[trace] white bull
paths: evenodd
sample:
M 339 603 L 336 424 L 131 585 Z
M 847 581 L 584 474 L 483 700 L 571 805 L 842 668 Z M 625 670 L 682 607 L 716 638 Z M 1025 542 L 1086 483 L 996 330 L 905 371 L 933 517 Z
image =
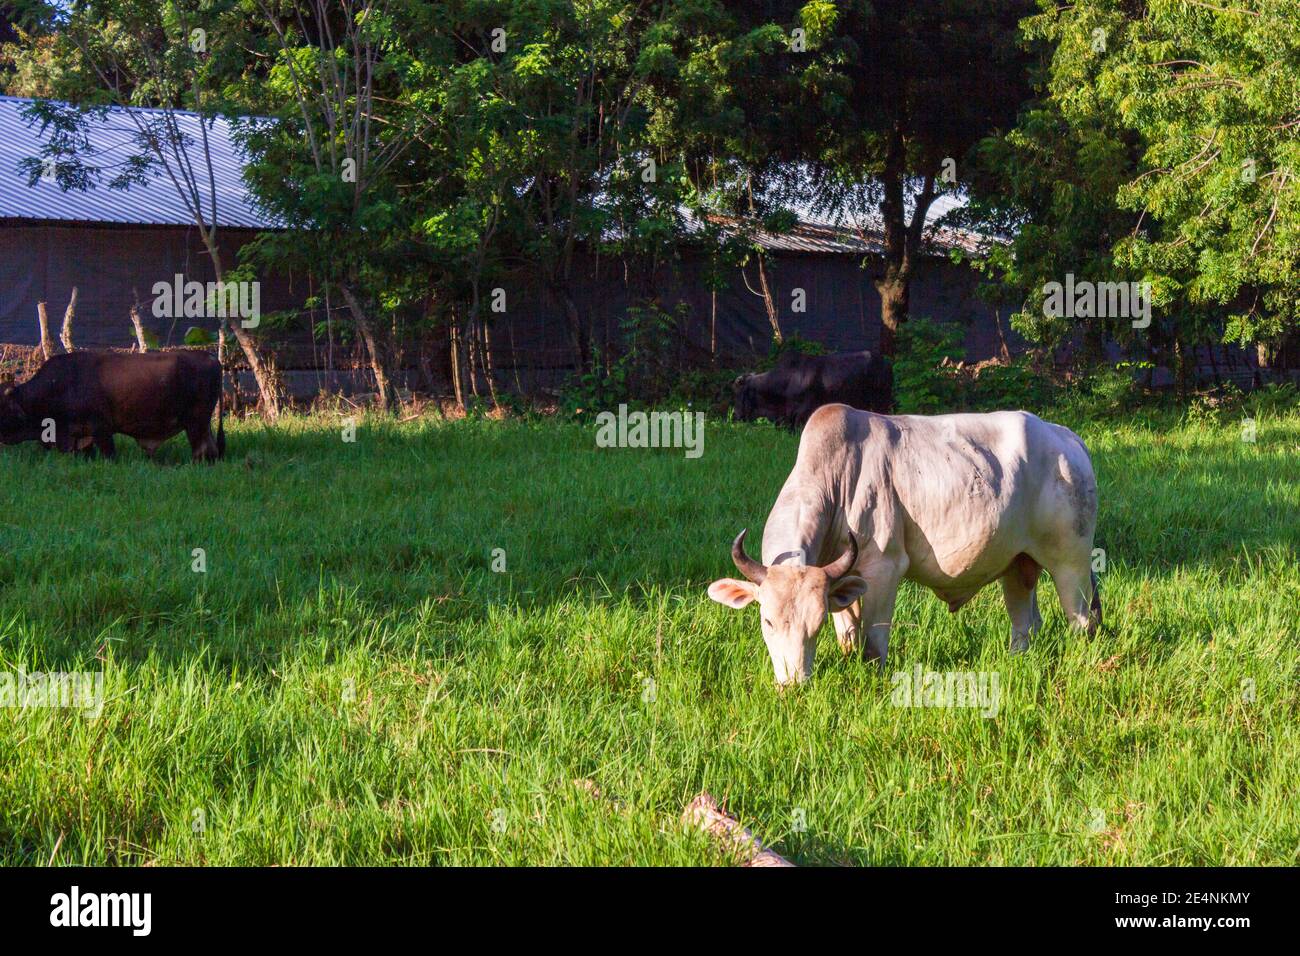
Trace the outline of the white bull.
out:
M 1011 625 L 1011 650 L 1022 651 L 1041 624 L 1035 587 L 1042 568 L 1050 573 L 1069 624 L 1092 632 L 1101 622 L 1101 606 L 1090 564 L 1097 511 L 1097 486 L 1088 451 L 1077 434 L 1025 412 L 887 417 L 837 404 L 820 407 L 804 427 L 795 464 L 766 522 L 760 563 L 745 555 L 743 530 L 733 544 L 731 556 L 746 580 L 722 579 L 709 585 L 710 598 L 738 610 L 758 600 L 763 632 L 779 685 L 804 681 L 812 675 L 817 633 L 830 610 L 843 652 L 861 648 L 884 667 L 898 586 L 904 578 L 931 588 L 955 612 L 987 584 L 1000 580 Z

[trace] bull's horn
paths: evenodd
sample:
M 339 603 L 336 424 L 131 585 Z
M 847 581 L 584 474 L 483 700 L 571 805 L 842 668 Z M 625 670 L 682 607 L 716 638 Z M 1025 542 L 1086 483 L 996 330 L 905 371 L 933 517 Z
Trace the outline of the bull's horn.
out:
M 824 566 L 823 570 L 831 580 L 837 580 L 847 574 L 854 567 L 858 554 L 858 545 L 855 535 L 849 530 L 849 546 L 841 556 L 829 564 Z
M 733 542 L 732 551 L 733 562 L 744 577 L 755 584 L 762 584 L 766 576 L 767 568 L 761 563 L 750 558 L 744 550 L 744 540 L 747 533 L 747 529 L 740 532 Z

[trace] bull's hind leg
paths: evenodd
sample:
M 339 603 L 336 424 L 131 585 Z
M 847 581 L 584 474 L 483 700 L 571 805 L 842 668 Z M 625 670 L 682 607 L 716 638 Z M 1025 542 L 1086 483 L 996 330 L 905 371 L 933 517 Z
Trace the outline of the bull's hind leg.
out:
M 1070 626 L 1093 634 L 1100 623 L 1100 607 L 1095 588 L 1095 579 L 1091 570 L 1089 556 L 1085 554 L 1081 559 L 1076 559 L 1048 568 L 1056 588 L 1063 612 Z
M 192 460 L 196 462 L 200 461 L 215 462 L 218 458 L 218 448 L 208 420 L 204 420 L 201 424 L 186 427 L 186 432 L 192 451 Z
M 116 452 L 114 440 L 111 433 L 101 433 L 95 435 L 93 445 L 104 458 L 111 460 L 115 458 Z
M 1041 566 L 1026 554 L 1020 554 L 1013 562 L 1000 579 L 1006 607 L 1011 623 L 1011 637 L 1010 648 L 1013 653 L 1022 652 L 1029 647 L 1031 636 L 1040 629 L 1042 622 L 1036 599 L 1036 588 Z

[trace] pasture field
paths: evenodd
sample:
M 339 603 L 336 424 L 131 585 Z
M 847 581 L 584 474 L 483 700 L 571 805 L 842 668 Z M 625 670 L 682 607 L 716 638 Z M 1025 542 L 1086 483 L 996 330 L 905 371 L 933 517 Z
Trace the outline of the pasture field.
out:
M 794 457 L 797 437 L 765 427 L 709 423 L 701 459 L 676 450 L 597 449 L 592 426 L 544 421 L 361 420 L 353 444 L 341 441 L 341 418 L 320 414 L 278 424 L 227 422 L 229 458 L 215 467 L 189 466 L 183 440 L 172 441 L 153 465 L 126 439 L 115 464 L 48 454 L 33 446 L 0 449 L 0 673 L 103 671 L 103 713 L 0 706 L 0 864 L 727 864 L 723 851 L 678 824 L 685 803 L 705 788 L 797 864 L 1300 864 L 1300 417 L 1261 419 L 1254 444 L 1241 441 L 1240 428 L 1158 418 L 1076 426 L 1090 446 L 1100 480 L 1105 630 L 1092 640 L 1067 632 L 1049 582 L 1039 589 L 1046 626 L 1026 655 L 1007 654 L 1009 626 L 995 585 L 958 613 L 908 583 L 900 594 L 889 669 L 996 673 L 1001 696 L 995 717 L 967 708 L 896 707 L 890 674 L 840 655 L 827 623 L 811 684 L 778 695 L 753 608 L 737 613 L 708 601 L 705 585 L 732 572 L 728 543 L 746 525 L 756 538 Z

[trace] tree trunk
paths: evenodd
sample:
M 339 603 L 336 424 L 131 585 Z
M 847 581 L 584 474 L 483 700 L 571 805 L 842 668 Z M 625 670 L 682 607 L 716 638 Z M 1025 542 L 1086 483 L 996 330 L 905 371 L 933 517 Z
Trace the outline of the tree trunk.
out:
M 453 306 L 450 323 L 448 327 L 449 333 L 450 367 L 454 399 L 458 408 L 465 409 L 463 383 L 462 385 L 458 306 Z
M 478 337 L 476 325 L 472 316 L 466 322 L 464 345 L 464 350 L 471 394 L 476 400 L 480 398 L 478 383 L 479 372 L 478 367 Z
M 564 312 L 572 346 L 575 354 L 575 367 L 578 372 L 587 372 L 590 358 L 590 338 L 580 312 L 566 284 L 561 281 L 552 283 L 552 291 Z
M 717 290 L 712 290 L 711 295 L 710 338 L 710 352 L 711 358 L 716 364 L 717 352 Z
M 1270 350 L 1268 344 L 1259 340 L 1255 345 L 1255 356 L 1256 362 L 1252 372 L 1252 388 L 1260 388 L 1265 384 L 1267 370 L 1270 366 Z
M 1183 346 L 1181 339 L 1175 330 L 1172 346 L 1176 389 L 1176 393 L 1180 400 L 1185 400 L 1190 393 L 1191 369 L 1192 363 Z
M 281 411 L 281 399 L 278 378 L 274 365 L 270 360 L 262 356 L 253 337 L 237 321 L 231 323 L 230 327 L 248 363 L 258 389 L 263 413 L 270 420 L 277 419 Z
M 774 341 L 779 345 L 783 342 L 783 337 L 779 322 L 779 313 L 769 284 L 765 267 L 765 256 L 761 251 L 756 254 L 760 288 L 767 316 L 773 332 Z
M 881 356 L 891 359 L 895 356 L 897 335 L 899 327 L 908 318 L 910 295 L 910 279 L 904 270 L 891 264 L 886 268 L 885 275 L 874 282 L 881 299 L 881 324 L 879 350 Z
M 999 342 L 999 357 L 1002 362 L 1006 364 L 1011 364 L 1011 354 L 1009 348 L 1000 319 L 1000 310 L 994 309 L 994 313 L 995 327 Z
M 482 333 L 481 343 L 482 347 L 481 362 L 488 388 L 490 399 L 495 410 L 500 410 L 500 403 L 494 379 L 494 368 L 489 323 L 480 319 L 479 323 Z
M 263 413 L 269 420 L 277 419 L 281 410 L 281 397 L 278 376 L 272 362 L 262 356 L 256 341 L 242 325 L 242 321 L 230 322 L 230 328 L 245 357 L 258 389 Z M 211 230 L 203 229 L 202 237 L 212 262 L 216 281 L 224 284 L 224 266 L 216 240 Z M 224 331 L 228 320 L 224 317 L 219 319 L 219 333 L 218 358 L 224 368 L 225 344 Z
M 348 283 L 341 283 L 340 289 L 366 347 L 372 370 L 376 380 L 380 409 L 393 415 L 398 409 L 399 402 L 396 390 L 389 377 L 387 365 L 387 358 L 370 319 Z

